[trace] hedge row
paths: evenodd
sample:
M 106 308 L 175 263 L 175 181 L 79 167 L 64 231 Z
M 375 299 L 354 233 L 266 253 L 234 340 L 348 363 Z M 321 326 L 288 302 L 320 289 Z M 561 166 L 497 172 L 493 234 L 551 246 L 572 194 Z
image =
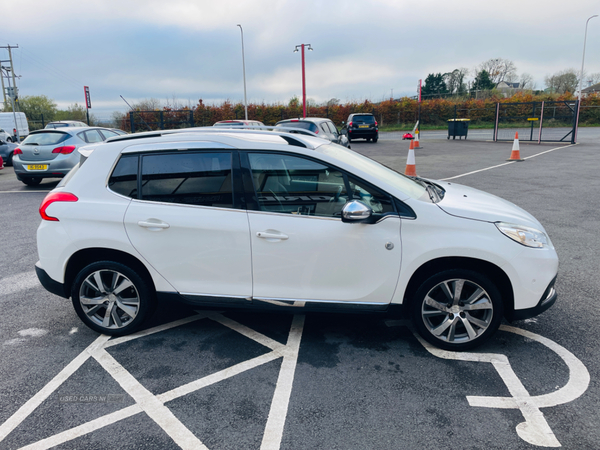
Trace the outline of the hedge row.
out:
M 339 127 L 351 113 L 362 112 L 373 113 L 381 126 L 390 125 L 401 125 L 412 126 L 419 116 L 420 107 L 421 125 L 445 125 L 448 119 L 457 118 L 469 118 L 472 124 L 494 123 L 497 103 L 512 116 L 529 117 L 532 113 L 532 105 L 523 103 L 534 102 L 572 102 L 577 99 L 570 94 L 563 95 L 534 96 L 530 94 L 518 93 L 508 98 L 493 97 L 484 99 L 434 99 L 424 100 L 420 105 L 416 100 L 409 98 L 390 100 L 375 104 L 369 101 L 341 105 L 309 106 L 307 116 L 329 118 Z M 194 109 L 173 110 L 167 107 L 156 111 L 138 111 L 133 114 L 136 131 L 149 128 L 174 128 L 194 126 L 210 126 L 220 120 L 244 119 L 244 104 L 226 101 L 219 105 L 206 105 L 201 99 Z M 278 104 L 248 104 L 248 119 L 261 121 L 267 125 L 273 125 L 280 120 L 302 116 L 302 105 L 294 98 L 288 105 Z M 595 94 L 583 99 L 580 120 L 581 124 L 600 124 L 600 94 Z M 130 115 L 125 114 L 121 120 L 121 128 L 131 130 Z M 568 115 L 569 107 L 563 103 L 554 105 Z M 522 103 L 519 105 L 504 105 L 509 103 Z

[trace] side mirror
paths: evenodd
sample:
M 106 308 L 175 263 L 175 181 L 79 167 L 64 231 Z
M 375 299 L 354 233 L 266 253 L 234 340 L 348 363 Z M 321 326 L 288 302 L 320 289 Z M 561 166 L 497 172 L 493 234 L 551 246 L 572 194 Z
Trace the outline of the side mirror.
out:
M 373 211 L 370 207 L 363 203 L 357 200 L 353 200 L 346 203 L 342 209 L 342 222 L 357 223 L 366 222 L 370 222 L 372 217 Z

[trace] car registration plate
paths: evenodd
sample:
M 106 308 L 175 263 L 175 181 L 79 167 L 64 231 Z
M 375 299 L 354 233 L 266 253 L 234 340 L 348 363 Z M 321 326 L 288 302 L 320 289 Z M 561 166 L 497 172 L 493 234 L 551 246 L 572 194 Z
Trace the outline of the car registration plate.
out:
M 359 125 L 359 128 L 369 128 L 369 126 L 367 125 Z
M 43 170 L 47 170 L 48 166 L 44 164 L 37 164 L 35 165 L 29 165 L 27 166 L 28 170 L 33 171 Z

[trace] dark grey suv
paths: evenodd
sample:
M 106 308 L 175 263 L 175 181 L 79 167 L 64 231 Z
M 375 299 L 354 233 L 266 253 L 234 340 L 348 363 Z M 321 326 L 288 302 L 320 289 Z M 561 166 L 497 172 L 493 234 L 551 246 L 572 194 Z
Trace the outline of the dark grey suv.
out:
M 349 116 L 346 124 L 342 129 L 342 131 L 347 137 L 350 142 L 356 139 L 365 139 L 368 141 L 372 141 L 376 143 L 378 139 L 378 124 L 373 114 L 367 113 L 354 113 Z
M 323 138 L 346 147 L 350 148 L 348 138 L 338 130 L 334 123 L 330 119 L 324 118 L 312 118 L 299 118 L 283 120 L 276 123 L 275 127 L 298 128 L 304 129 L 312 132 Z

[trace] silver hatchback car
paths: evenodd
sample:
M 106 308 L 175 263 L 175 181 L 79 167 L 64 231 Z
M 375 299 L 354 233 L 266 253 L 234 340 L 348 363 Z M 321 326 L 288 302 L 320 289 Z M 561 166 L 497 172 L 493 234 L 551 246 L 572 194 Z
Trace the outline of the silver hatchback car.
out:
M 114 130 L 98 127 L 67 127 L 58 129 L 45 129 L 32 132 L 14 151 L 12 160 L 15 173 L 18 179 L 27 185 L 32 186 L 39 184 L 45 178 L 62 178 L 79 162 L 80 156 L 76 149 L 87 144 L 101 142 L 111 137 L 121 135 Z

